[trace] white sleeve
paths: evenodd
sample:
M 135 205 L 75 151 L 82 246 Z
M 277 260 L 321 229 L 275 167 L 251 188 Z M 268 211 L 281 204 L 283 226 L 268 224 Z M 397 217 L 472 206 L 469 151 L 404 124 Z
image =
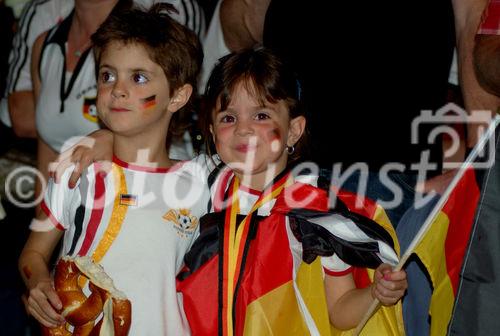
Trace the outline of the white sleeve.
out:
M 340 276 L 345 275 L 352 272 L 353 270 L 352 266 L 348 264 L 343 261 L 335 254 L 331 256 L 327 257 L 321 257 L 321 261 L 324 271 L 327 275 L 334 276 Z
M 203 9 L 196 0 L 134 0 L 135 3 L 147 9 L 151 7 L 154 3 L 168 3 L 172 5 L 177 9 L 178 13 L 172 13 L 171 16 L 173 18 L 178 22 L 195 32 L 200 39 L 203 39 L 205 32 L 205 15 Z
M 41 206 L 42 209 L 55 227 L 60 230 L 67 230 L 72 221 L 72 213 L 71 215 L 72 203 L 80 201 L 78 185 L 72 189 L 68 187 L 68 180 L 75 166 L 71 166 L 66 170 L 61 178 L 60 182 L 56 184 L 53 179 L 49 179 L 46 191 Z
M 216 6 L 205 38 L 203 41 L 203 47 L 204 57 L 198 87 L 199 92 L 202 93 L 205 91 L 205 87 L 212 70 L 219 58 L 223 57 L 231 52 L 226 45 L 225 42 L 220 20 L 220 15 L 219 13 L 222 0 L 219 0 Z

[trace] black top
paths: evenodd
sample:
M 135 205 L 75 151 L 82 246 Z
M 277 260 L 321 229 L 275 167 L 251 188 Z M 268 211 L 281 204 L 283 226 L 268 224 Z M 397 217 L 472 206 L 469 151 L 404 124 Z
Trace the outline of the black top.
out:
M 455 38 L 451 0 L 389 1 L 332 1 L 272 0 L 266 16 L 264 32 L 264 45 L 271 48 L 295 66 L 302 81 L 303 96 L 308 107 L 308 122 L 312 144 L 312 159 L 328 168 L 335 162 L 368 162 L 371 168 L 376 169 L 386 162 L 400 162 L 406 165 L 419 161 L 421 149 L 432 149 L 431 158 L 436 162 L 441 161 L 440 144 L 416 146 L 411 144 L 411 121 L 424 109 L 435 110 L 446 103 L 447 84 Z

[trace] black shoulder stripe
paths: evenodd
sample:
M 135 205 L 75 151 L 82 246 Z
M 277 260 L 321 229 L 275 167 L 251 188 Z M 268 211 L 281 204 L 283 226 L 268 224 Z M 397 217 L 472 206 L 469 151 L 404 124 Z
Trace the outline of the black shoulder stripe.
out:
M 49 38 L 53 32 L 54 29 L 56 29 L 56 27 L 53 28 L 48 32 L 43 43 L 43 45 L 41 49 L 37 67 L 38 67 L 38 73 L 40 78 L 40 82 L 42 82 L 42 75 L 41 66 L 43 58 L 44 53 L 46 48 L 49 43 Z
M 187 8 L 185 1 L 186 0 L 181 0 L 182 8 L 183 6 L 184 16 L 184 22 L 183 24 L 188 27 L 189 27 L 189 16 Z
M 195 5 L 193 2 L 196 0 L 190 0 L 191 13 L 190 18 L 190 23 L 188 27 L 194 32 L 196 33 L 196 14 Z
M 225 164 L 222 162 L 214 168 L 212 172 L 208 175 L 207 180 L 207 184 L 210 191 L 211 193 L 211 189 L 215 182 L 218 176 Z M 212 204 L 212 197 L 210 197 L 207 206 L 207 212 L 209 213 L 211 212 Z M 207 158 L 207 160 L 211 159 L 212 158 Z
M 26 25 L 26 29 L 24 33 L 24 37 L 22 38 L 23 44 L 19 47 L 24 46 L 24 50 L 21 57 L 18 59 L 17 70 L 16 72 L 16 65 L 11 66 L 12 72 L 13 70 L 12 77 L 9 73 L 9 80 L 10 84 L 9 87 L 9 91 L 14 91 L 17 85 L 20 75 L 21 71 L 25 64 L 28 60 L 28 53 L 32 46 L 28 46 L 28 38 L 30 30 L 31 25 L 34 17 L 37 12 L 37 7 L 51 0 L 42 0 L 37 2 L 36 1 L 32 3 L 30 8 L 27 9 L 26 14 L 27 14 L 29 9 L 33 8 Z M 24 28 L 24 24 L 21 28 Z M 16 62 L 14 59 L 14 63 Z M 14 72 L 16 75 L 14 76 Z

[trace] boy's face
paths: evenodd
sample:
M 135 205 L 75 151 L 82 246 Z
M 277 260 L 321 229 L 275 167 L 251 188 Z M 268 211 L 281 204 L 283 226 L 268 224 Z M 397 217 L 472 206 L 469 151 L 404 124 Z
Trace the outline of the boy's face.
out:
M 124 44 L 120 42 L 112 42 L 103 50 L 100 61 L 97 82 L 97 104 L 99 119 L 116 134 L 130 136 L 146 132 L 153 132 L 155 128 L 164 130 L 168 125 L 172 113 L 169 93 L 169 84 L 162 68 L 156 63 L 151 60 L 143 45 L 132 43 Z

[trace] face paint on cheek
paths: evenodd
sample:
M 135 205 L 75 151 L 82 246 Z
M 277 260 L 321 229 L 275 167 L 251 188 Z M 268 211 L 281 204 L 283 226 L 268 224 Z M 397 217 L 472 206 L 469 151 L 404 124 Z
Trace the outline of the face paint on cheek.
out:
M 140 100 L 142 101 L 142 106 L 144 110 L 148 110 L 156 106 L 156 95 L 153 95 L 151 96 Z
M 22 269 L 24 274 L 28 280 L 31 278 L 32 274 L 31 270 L 28 266 L 24 266 Z
M 279 129 L 280 128 L 274 128 L 274 129 L 270 131 L 270 140 L 271 148 L 272 152 L 278 152 L 280 149 L 281 133 Z

